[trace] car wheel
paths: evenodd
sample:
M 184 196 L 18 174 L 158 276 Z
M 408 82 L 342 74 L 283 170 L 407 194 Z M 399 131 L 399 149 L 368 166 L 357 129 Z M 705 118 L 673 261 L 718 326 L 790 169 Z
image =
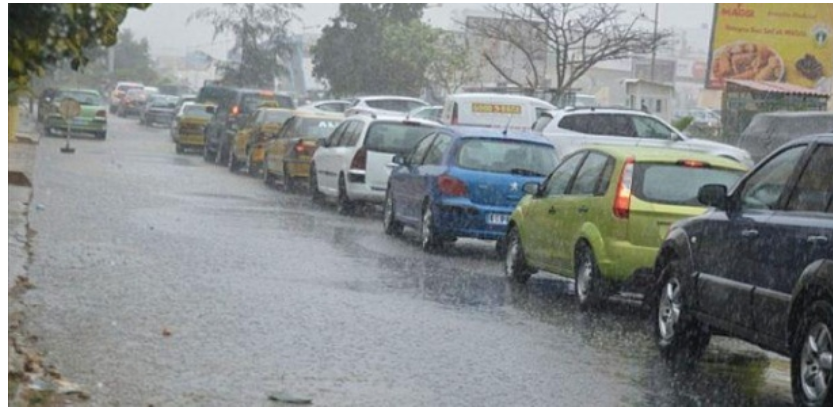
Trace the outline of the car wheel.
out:
M 653 312 L 655 327 L 655 338 L 661 354 L 666 359 L 676 361 L 690 362 L 695 361 L 702 356 L 709 343 L 711 335 L 706 327 L 687 313 L 684 286 L 680 280 L 679 261 L 670 259 L 661 269 L 659 289 L 653 294 L 654 300 Z
M 337 212 L 342 215 L 352 215 L 355 210 L 355 204 L 349 198 L 347 193 L 345 180 L 342 174 L 339 179 L 338 187 L 337 204 Z
M 320 190 L 318 186 L 317 179 L 317 170 L 313 164 L 310 169 L 309 187 L 312 200 L 315 203 L 322 203 L 324 199 L 324 194 Z
M 432 210 L 430 203 L 426 202 L 424 208 L 421 224 L 420 231 L 421 248 L 425 251 L 434 251 L 443 244 L 436 234 L 436 228 Z
M 507 242 L 505 238 L 501 238 L 496 241 L 495 247 L 495 251 L 499 258 L 503 258 L 506 256 L 507 248 Z
M 229 154 L 227 160 L 227 165 L 230 172 L 236 172 L 239 168 L 239 161 L 238 161 L 233 148 L 232 148 L 230 149 L 229 150 Z
M 504 258 L 504 267 L 505 273 L 513 282 L 522 283 L 526 283 L 533 273 L 526 262 L 518 228 L 513 226 L 509 232 L 506 239 L 506 252 Z
M 583 242 L 577 246 L 575 254 L 575 283 L 574 281 L 575 294 L 580 310 L 589 310 L 598 305 L 602 298 L 601 291 L 601 278 L 597 263 L 591 247 Z
M 98 139 L 105 140 L 108 132 L 104 131 L 103 132 L 99 132 L 95 133 L 95 137 Z
M 261 174 L 264 184 L 268 187 L 274 186 L 274 176 L 269 172 L 268 165 L 268 161 L 265 155 L 264 158 L 261 169 L 262 168 Z
M 284 164 L 283 173 L 284 174 L 283 178 L 284 186 L 283 184 L 284 191 L 289 192 L 295 192 L 297 188 L 296 184 L 294 180 L 289 173 L 288 167 Z
M 393 236 L 400 236 L 403 232 L 403 224 L 396 219 L 395 213 L 393 196 L 390 189 L 388 189 L 385 200 L 383 218 L 383 226 L 385 234 Z
M 204 161 L 211 163 L 213 163 L 216 158 L 216 154 L 212 153 L 209 148 L 207 144 L 206 143 L 203 147 L 203 157 Z
M 825 301 L 817 301 L 811 305 L 804 314 L 795 338 L 791 351 L 791 378 L 793 395 L 795 403 L 800 406 L 813 406 L 818 407 L 833 406 L 833 393 L 831 389 L 833 385 L 833 306 Z

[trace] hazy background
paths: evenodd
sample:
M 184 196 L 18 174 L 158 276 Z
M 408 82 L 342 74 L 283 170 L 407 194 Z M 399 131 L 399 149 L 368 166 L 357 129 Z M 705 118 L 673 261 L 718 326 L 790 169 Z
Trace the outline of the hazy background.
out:
M 154 3 L 147 11 L 131 10 L 121 28 L 131 29 L 138 38 L 147 37 L 153 55 L 184 55 L 187 51 L 199 49 L 215 57 L 222 57 L 232 44 L 230 35 L 221 35 L 212 41 L 214 32 L 210 24 L 202 21 L 187 22 L 189 16 L 195 11 L 204 7 L 221 7 L 222 4 Z M 659 27 L 664 28 L 702 28 L 704 24 L 710 28 L 714 3 L 683 4 L 679 3 L 659 4 Z M 454 28 L 456 20 L 462 20 L 464 12 L 482 10 L 485 3 L 429 3 L 429 7 L 424 14 L 424 21 L 441 28 L 448 29 Z M 302 20 L 292 25 L 293 32 L 300 33 L 320 32 L 322 27 L 338 14 L 338 3 L 308 3 L 297 13 Z M 652 17 L 654 12 L 654 4 L 644 3 L 622 4 L 626 10 L 637 13 L 641 11 Z M 699 47 L 707 48 L 708 38 L 701 39 L 689 39 L 691 43 Z

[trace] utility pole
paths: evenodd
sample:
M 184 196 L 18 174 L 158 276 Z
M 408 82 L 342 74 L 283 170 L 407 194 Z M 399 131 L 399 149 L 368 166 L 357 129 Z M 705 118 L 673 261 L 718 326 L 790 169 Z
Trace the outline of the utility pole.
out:
M 658 27 L 658 19 L 659 3 L 656 3 L 653 23 L 654 23 L 653 32 L 653 40 L 651 61 L 650 70 L 650 80 L 653 82 L 655 79 L 655 68 L 656 56 L 657 42 L 656 42 Z

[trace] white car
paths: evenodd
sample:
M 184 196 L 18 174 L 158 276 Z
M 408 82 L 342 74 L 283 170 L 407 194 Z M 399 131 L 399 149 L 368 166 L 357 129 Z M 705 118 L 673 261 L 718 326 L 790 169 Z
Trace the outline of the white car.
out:
M 335 112 L 340 114 L 344 113 L 346 109 L 350 107 L 351 103 L 350 101 L 342 100 L 326 100 L 322 101 L 318 101 L 302 106 L 296 109 L 303 111 L 314 111 Z
M 436 130 L 441 124 L 432 121 L 416 118 L 381 116 L 357 115 L 344 120 L 327 139 L 321 141 L 311 161 L 310 182 L 310 191 L 315 202 L 327 197 L 337 200 L 339 214 L 351 215 L 357 204 L 383 204 L 394 155 L 408 153 L 424 137 Z
M 543 111 L 533 126 L 533 130 L 540 133 L 554 143 L 560 158 L 576 150 L 593 144 L 647 146 L 672 148 L 712 154 L 737 161 L 749 167 L 755 165 L 749 153 L 742 149 L 729 145 L 707 140 L 689 138 L 658 117 L 637 110 L 625 109 L 585 108 L 570 108 L 566 109 Z
M 415 98 L 400 96 L 368 96 L 352 99 L 350 105 L 344 112 L 345 116 L 349 116 L 361 114 L 374 115 L 404 115 L 415 109 L 429 105 L 428 103 L 419 99 Z

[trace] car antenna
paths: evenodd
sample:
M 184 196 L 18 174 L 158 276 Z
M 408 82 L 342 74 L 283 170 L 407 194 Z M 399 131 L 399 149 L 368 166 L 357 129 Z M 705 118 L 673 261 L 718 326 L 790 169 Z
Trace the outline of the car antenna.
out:
M 506 125 L 503 131 L 503 134 L 505 138 L 512 120 L 512 116 L 510 116 L 507 121 Z

